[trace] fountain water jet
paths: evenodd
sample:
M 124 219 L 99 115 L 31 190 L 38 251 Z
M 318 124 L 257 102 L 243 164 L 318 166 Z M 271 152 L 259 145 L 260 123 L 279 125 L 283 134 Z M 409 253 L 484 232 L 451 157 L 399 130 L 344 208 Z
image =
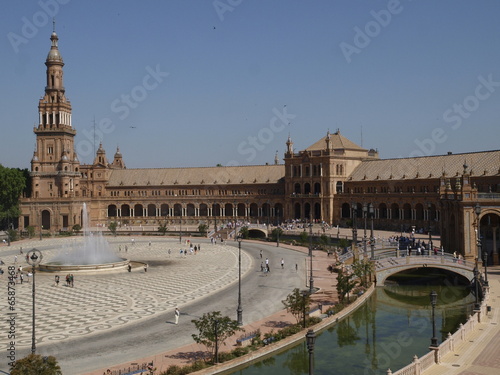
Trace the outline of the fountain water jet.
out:
M 82 213 L 82 221 L 83 239 L 75 241 L 73 243 L 64 245 L 61 250 L 61 253 L 57 255 L 48 262 L 39 266 L 41 271 L 55 272 L 70 271 L 91 271 L 102 270 L 121 269 L 128 266 L 129 260 L 117 256 L 111 249 L 107 240 L 103 237 L 101 232 L 94 233 L 90 231 L 89 226 L 88 214 L 86 205 L 84 202 Z

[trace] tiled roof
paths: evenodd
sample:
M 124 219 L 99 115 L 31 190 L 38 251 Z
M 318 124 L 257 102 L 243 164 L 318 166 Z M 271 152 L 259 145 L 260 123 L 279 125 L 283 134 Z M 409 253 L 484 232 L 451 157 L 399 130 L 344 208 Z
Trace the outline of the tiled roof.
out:
M 349 180 L 354 181 L 372 180 L 407 179 L 415 179 L 440 178 L 444 172 L 447 177 L 451 177 L 463 174 L 465 163 L 467 166 L 467 171 L 474 176 L 488 176 L 499 175 L 500 169 L 500 150 L 490 151 L 422 157 L 394 159 L 372 160 L 363 161 L 352 173 Z
M 236 185 L 257 183 L 261 184 L 270 183 L 276 183 L 285 176 L 285 165 L 263 165 L 261 166 L 207 167 L 183 168 L 165 168 L 143 169 L 122 169 L 112 170 L 108 185 L 108 187 L 119 186 L 145 186 L 150 185 L 154 186 L 191 185 L 207 185 L 236 184 Z
M 335 132 L 337 133 L 329 134 L 330 138 L 330 149 L 346 149 L 353 150 L 368 151 L 361 147 L 340 134 L 340 131 Z M 323 137 L 315 143 L 307 148 L 306 151 L 326 150 L 326 137 Z

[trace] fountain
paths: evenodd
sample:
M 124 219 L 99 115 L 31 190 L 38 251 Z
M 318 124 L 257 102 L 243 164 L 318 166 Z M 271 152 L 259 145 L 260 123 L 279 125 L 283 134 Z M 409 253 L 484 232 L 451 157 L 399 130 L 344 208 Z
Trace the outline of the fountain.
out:
M 125 268 L 129 265 L 130 261 L 116 255 L 111 249 L 108 242 L 103 236 L 101 232 L 94 233 L 89 230 L 89 224 L 87 208 L 84 202 L 82 213 L 82 222 L 83 239 L 74 241 L 70 244 L 66 244 L 61 248 L 61 252 L 50 260 L 48 263 L 40 264 L 39 270 L 49 272 L 64 272 L 114 270 L 120 270 Z

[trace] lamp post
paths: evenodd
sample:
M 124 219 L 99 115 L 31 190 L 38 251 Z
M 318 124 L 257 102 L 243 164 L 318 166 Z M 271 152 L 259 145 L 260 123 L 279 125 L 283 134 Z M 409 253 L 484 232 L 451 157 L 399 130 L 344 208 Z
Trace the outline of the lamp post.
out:
M 309 329 L 306 335 L 306 341 L 309 354 L 309 375 L 312 375 L 314 372 L 314 347 L 316 336 L 315 332 L 311 329 Z
M 479 311 L 480 310 L 479 297 L 479 288 L 478 290 L 479 284 L 479 272 L 476 265 L 473 271 L 474 276 L 475 292 L 475 302 L 474 309 L 475 311 Z
M 302 299 L 303 317 L 303 327 L 305 330 L 306 326 L 306 303 L 308 292 L 304 290 L 303 292 L 302 290 Z
M 353 246 L 357 246 L 357 204 L 354 203 L 353 202 L 351 206 L 352 210 L 352 219 L 353 219 L 352 223 L 353 225 L 352 232 Z
M 432 233 L 431 222 L 431 213 L 432 205 L 429 201 L 427 205 L 428 209 L 428 225 L 429 243 L 429 251 L 433 251 Z M 430 253 L 429 254 L 430 256 Z
M 181 206 L 180 219 L 180 223 L 179 238 L 179 243 L 182 243 L 182 208 Z
M 239 254 L 238 259 L 239 280 L 238 285 L 238 297 L 237 316 L 237 320 L 239 326 L 243 325 L 242 319 L 242 315 L 241 294 L 241 245 L 242 237 L 240 233 L 237 237 Z
M 32 346 L 31 350 L 32 354 L 36 354 L 36 346 L 35 323 L 35 277 L 36 267 L 41 261 L 43 257 L 40 251 L 34 248 L 27 253 L 26 261 L 27 259 L 28 264 L 32 266 L 33 283 L 32 284 Z
M 488 258 L 488 254 L 485 250 L 483 253 L 483 262 L 484 266 L 485 274 L 484 286 L 487 287 L 489 286 L 488 279 L 487 268 Z M 482 246 L 480 244 L 480 240 L 477 241 L 479 242 L 478 246 Z
M 313 270 L 312 265 L 313 265 L 312 260 L 313 255 L 312 252 L 312 237 L 313 235 L 312 224 L 310 221 L 309 227 L 310 231 L 309 232 L 309 239 L 310 239 L 309 243 L 309 247 L 310 267 L 310 272 L 309 289 L 309 293 L 312 294 L 314 290 Z
M 371 259 L 374 260 L 375 256 L 374 249 L 375 245 L 374 230 L 374 207 L 372 203 L 370 203 L 369 206 L 369 213 L 371 221 L 370 241 L 371 253 Z
M 431 339 L 431 347 L 433 348 L 437 348 L 438 346 L 438 340 L 436 336 L 435 312 L 435 308 L 437 301 L 437 295 L 436 291 L 432 291 L 430 294 L 430 300 L 432 308 L 432 317 L 433 331 L 433 335 Z
M 478 253 L 477 255 L 477 259 L 480 260 L 482 259 L 482 255 L 481 253 L 482 249 L 481 247 L 480 222 L 481 206 L 477 202 L 474 208 L 474 210 L 476 215 L 477 231 L 477 249 Z
M 364 225 L 363 247 L 364 255 L 366 259 L 367 256 L 367 221 L 368 207 L 366 203 L 364 203 L 362 209 L 363 213 Z
M 214 364 L 218 364 L 218 326 L 219 322 L 220 321 L 216 320 L 214 322 L 214 329 L 215 343 L 214 360 Z

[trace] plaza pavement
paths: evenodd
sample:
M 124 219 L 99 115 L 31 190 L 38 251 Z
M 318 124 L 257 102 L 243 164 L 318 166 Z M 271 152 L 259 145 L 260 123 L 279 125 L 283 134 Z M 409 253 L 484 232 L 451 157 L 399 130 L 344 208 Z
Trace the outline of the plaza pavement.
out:
M 180 246 L 178 239 L 163 237 L 136 237 L 133 245 L 130 237 L 117 237 L 110 240 L 111 245 L 116 251 L 121 244 L 121 256 L 150 265 L 146 273 L 141 265 L 133 269 L 131 273 L 124 271 L 110 273 L 82 274 L 74 273 L 74 287 L 65 286 L 64 274 L 59 275 L 61 280 L 59 286 L 54 285 L 54 274 L 36 272 L 36 326 L 37 354 L 56 356 L 65 374 L 79 374 L 143 357 L 150 353 L 162 352 L 193 342 L 194 325 L 190 321 L 206 312 L 219 310 L 225 315 L 235 314 L 238 273 L 238 252 L 235 241 L 224 245 L 212 245 L 205 240 L 194 240 L 196 245 L 201 244 L 201 252 L 180 257 L 178 248 L 189 249 L 185 242 Z M 244 243 L 242 254 L 242 276 L 244 283 L 244 322 L 253 322 L 282 308 L 281 300 L 295 287 L 304 286 L 303 272 L 296 272 L 293 263 L 303 264 L 304 254 L 263 246 L 265 257 L 270 257 L 272 270 L 267 278 L 260 272 L 259 245 L 254 245 L 251 250 Z M 32 298 L 31 278 L 25 277 L 25 283 L 16 285 L 16 339 L 16 359 L 29 354 L 31 346 Z M 23 241 L 0 247 L 0 258 L 7 264 L 1 267 L 6 271 L 8 266 L 27 266 L 23 255 L 33 247 L 41 249 L 45 262 L 58 252 L 62 243 L 75 239 L 44 239 L 29 242 Z M 3 318 L 0 322 L 0 348 L 2 353 L 7 353 L 9 324 L 6 318 L 7 304 L 7 272 L 1 276 L 3 286 L 0 295 Z M 177 305 L 181 310 L 181 320 L 178 326 L 173 325 L 173 311 Z M 287 259 L 287 269 L 277 274 L 280 257 Z M 0 370 L 8 371 L 6 354 L 0 357 Z M 22 245 L 24 254 L 18 252 Z M 129 248 L 125 254 L 125 244 Z

